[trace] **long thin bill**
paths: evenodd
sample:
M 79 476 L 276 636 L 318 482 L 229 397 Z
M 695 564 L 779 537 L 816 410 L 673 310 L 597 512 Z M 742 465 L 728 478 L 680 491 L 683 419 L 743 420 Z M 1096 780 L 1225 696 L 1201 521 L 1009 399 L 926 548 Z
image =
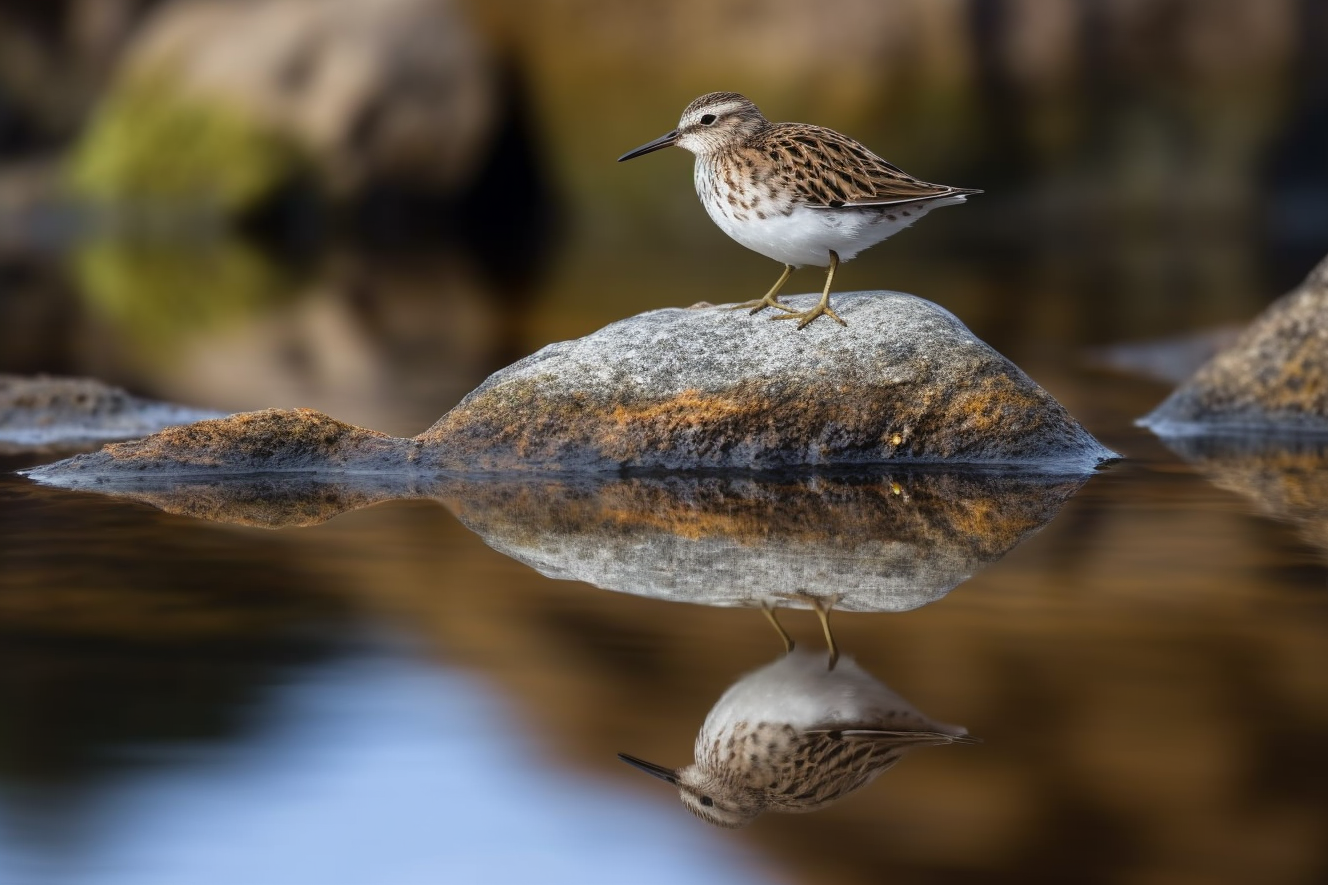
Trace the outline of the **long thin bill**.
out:
M 674 145 L 679 137 L 679 131 L 675 129 L 619 157 L 617 162 L 621 162 L 631 159 Z
M 620 760 L 652 776 L 676 786 L 678 781 L 676 769 L 672 769 L 631 756 L 627 754 L 620 753 L 616 755 Z

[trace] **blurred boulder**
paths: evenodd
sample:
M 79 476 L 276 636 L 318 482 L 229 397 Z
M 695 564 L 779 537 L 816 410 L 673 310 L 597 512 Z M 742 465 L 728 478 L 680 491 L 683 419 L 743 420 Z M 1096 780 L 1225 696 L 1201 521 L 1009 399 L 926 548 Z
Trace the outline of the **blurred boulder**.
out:
M 254 0 L 238 3 L 202 0 L 163 6 L 127 50 L 114 81 L 73 155 L 70 183 L 84 196 L 111 203 L 206 204 L 231 216 L 253 211 L 274 195 L 292 189 L 309 189 L 337 201 L 353 200 L 376 186 L 405 184 L 427 192 L 452 193 L 473 176 L 495 127 L 497 83 L 488 55 L 451 0 Z
M 1299 288 L 1277 300 L 1259 316 L 1235 343 L 1215 356 L 1139 423 L 1162 436 L 1249 432 L 1328 433 L 1328 259 L 1323 260 Z
M 93 379 L 40 376 L 30 377 L 0 374 L 0 453 L 75 447 L 93 442 L 141 437 L 170 426 L 219 417 L 215 412 L 142 399 Z

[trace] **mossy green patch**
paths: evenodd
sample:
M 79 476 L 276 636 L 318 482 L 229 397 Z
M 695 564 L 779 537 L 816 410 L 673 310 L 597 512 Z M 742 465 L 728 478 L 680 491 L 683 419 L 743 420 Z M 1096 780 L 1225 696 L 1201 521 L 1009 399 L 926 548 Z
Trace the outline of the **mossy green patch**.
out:
M 261 310 L 290 292 L 293 283 L 282 270 L 246 243 L 232 239 L 211 239 L 190 243 L 104 239 L 87 242 L 75 254 L 73 264 L 83 293 L 92 306 L 127 332 L 140 352 L 149 354 L 172 350 L 186 333 L 217 328 L 233 319 Z
M 114 203 L 198 204 L 231 217 L 253 207 L 278 187 L 308 169 L 308 160 L 291 141 L 219 97 L 211 99 L 185 94 L 164 71 L 125 78 L 103 102 L 72 155 L 68 180 L 73 191 L 92 200 Z

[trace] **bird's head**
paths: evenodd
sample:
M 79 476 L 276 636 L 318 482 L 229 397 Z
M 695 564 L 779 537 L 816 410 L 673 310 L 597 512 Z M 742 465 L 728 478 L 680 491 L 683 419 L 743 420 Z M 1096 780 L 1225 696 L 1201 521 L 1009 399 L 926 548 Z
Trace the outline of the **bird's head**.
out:
M 700 156 L 717 153 L 743 141 L 770 125 L 753 102 L 740 94 L 728 92 L 717 92 L 702 96 L 689 104 L 683 111 L 678 128 L 643 145 L 619 158 L 620 162 L 675 145 Z
M 756 818 L 765 807 L 758 792 L 725 782 L 700 766 L 693 764 L 680 769 L 671 769 L 625 754 L 619 754 L 619 758 L 630 765 L 677 788 L 683 805 L 697 817 L 713 825 L 725 828 L 738 828 L 746 825 Z

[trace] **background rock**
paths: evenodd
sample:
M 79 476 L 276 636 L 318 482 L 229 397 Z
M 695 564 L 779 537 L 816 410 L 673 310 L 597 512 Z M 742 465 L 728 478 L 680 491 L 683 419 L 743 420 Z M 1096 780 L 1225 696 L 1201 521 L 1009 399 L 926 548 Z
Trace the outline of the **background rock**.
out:
M 415 188 L 445 192 L 456 188 L 472 174 L 495 121 L 495 76 L 486 53 L 452 2 L 445 0 L 383 0 L 371 4 L 346 0 L 260 0 L 244 3 L 202 0 L 163 7 L 129 49 L 114 84 L 77 149 L 71 179 L 80 193 L 103 200 L 210 201 L 230 214 L 250 209 L 278 188 L 301 185 L 306 177 L 343 198 L 372 184 L 410 181 Z
M 438 466 L 451 471 L 771 468 L 904 461 L 955 464 L 1019 464 L 1071 471 L 1087 470 L 1115 456 L 1090 436 L 1051 396 L 942 308 L 914 296 L 891 292 L 858 292 L 833 296 L 849 327 L 822 320 L 801 331 L 761 316 L 712 308 L 657 310 L 622 320 L 581 339 L 553 344 L 492 376 L 419 438 Z M 786 297 L 787 304 L 810 307 L 817 295 Z
M 96 442 L 145 436 L 166 427 L 219 417 L 219 413 L 147 400 L 132 396 L 123 390 L 92 379 L 41 376 L 31 377 L 0 375 L 0 452 L 74 447 Z
M 1236 342 L 1209 361 L 1139 423 L 1162 436 L 1214 433 L 1266 432 L 1270 431 L 1328 433 L 1328 258 L 1315 269 L 1298 289 L 1278 300 L 1259 316 Z

